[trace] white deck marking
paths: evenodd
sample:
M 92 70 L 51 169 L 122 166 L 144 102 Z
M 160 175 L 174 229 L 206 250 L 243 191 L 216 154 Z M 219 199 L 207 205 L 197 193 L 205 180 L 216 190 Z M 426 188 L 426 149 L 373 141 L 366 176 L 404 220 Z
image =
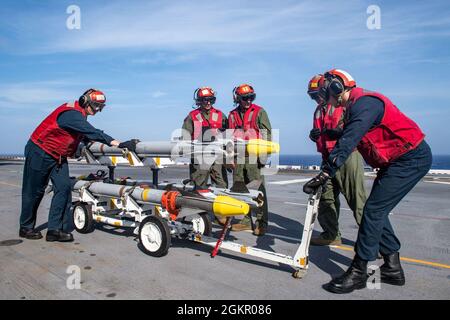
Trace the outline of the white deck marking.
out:
M 284 185 L 298 183 L 306 182 L 310 180 L 311 180 L 311 178 L 307 178 L 305 179 L 299 179 L 287 180 L 283 181 L 269 182 L 269 184 L 280 185 Z
M 450 185 L 450 182 L 436 181 L 423 181 L 429 183 L 444 184 Z
M 296 205 L 301 206 L 305 206 L 306 208 L 307 204 L 304 204 L 292 202 L 284 202 L 285 204 Z M 351 211 L 351 209 L 347 208 L 341 208 L 339 209 L 344 210 Z

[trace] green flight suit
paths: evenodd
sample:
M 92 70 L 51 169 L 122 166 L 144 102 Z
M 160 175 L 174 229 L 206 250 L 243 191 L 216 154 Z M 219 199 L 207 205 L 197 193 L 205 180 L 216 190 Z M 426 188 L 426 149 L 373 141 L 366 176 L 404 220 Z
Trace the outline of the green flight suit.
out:
M 246 158 L 245 164 L 236 164 L 235 168 L 233 171 L 233 183 L 237 181 L 242 181 L 247 184 L 255 180 L 261 180 L 262 182 L 260 189 L 266 196 L 266 192 L 264 184 L 264 177 L 261 173 L 261 169 L 264 164 L 258 162 L 257 164 L 247 163 L 248 158 Z M 267 112 L 263 109 L 261 109 L 257 118 L 257 125 L 260 130 L 261 128 L 262 139 L 267 140 L 271 140 L 271 124 Z M 254 210 L 257 225 L 263 226 L 267 227 L 268 221 L 268 207 L 267 198 L 265 195 L 265 202 L 263 207 L 257 210 Z M 250 218 L 247 214 L 239 223 L 241 224 L 250 225 Z M 240 111 L 241 118 L 244 119 L 244 113 Z
M 363 209 L 366 201 L 366 193 L 364 185 L 364 174 L 363 159 L 358 151 L 354 151 L 349 157 L 342 167 L 339 168 L 334 178 L 328 180 L 326 186 L 326 191 L 321 196 L 318 211 L 318 221 L 324 231 L 320 237 L 324 239 L 331 240 L 340 239 L 341 235 L 339 229 L 339 224 L 338 222 L 340 210 L 340 205 L 339 194 L 343 194 L 351 210 L 358 225 L 362 222 Z
M 209 169 L 202 168 L 200 164 L 194 162 L 193 158 L 189 167 L 190 171 L 190 178 L 198 187 L 203 188 L 207 187 L 209 178 L 211 179 L 211 183 L 218 187 L 223 188 L 227 188 L 228 184 L 227 172 L 224 163 L 213 163 Z M 187 130 L 191 135 L 194 131 L 194 124 L 189 114 L 184 120 L 183 124 L 182 129 Z M 202 109 L 201 114 L 208 122 L 210 117 L 209 110 Z M 228 122 L 226 116 L 222 112 L 222 127 L 226 129 L 228 126 Z

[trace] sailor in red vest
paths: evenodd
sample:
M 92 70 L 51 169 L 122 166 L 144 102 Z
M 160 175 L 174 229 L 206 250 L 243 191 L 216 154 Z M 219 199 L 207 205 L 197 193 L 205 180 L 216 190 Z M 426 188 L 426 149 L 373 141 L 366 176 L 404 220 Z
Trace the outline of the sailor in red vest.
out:
M 54 194 L 49 213 L 46 240 L 65 242 L 73 241 L 72 231 L 73 227 L 71 211 L 71 186 L 67 159 L 74 156 L 78 146 L 82 140 L 91 140 L 122 148 L 127 148 L 133 151 L 138 140 L 132 140 L 121 143 L 89 124 L 86 119 L 88 115 L 94 115 L 105 107 L 106 97 L 101 91 L 94 89 L 88 89 L 77 101 L 70 103 L 65 103 L 54 110 L 33 132 L 25 148 L 25 162 L 23 175 L 22 196 L 22 206 L 19 235 L 28 239 L 42 239 L 41 231 L 35 229 L 37 211 L 49 181 L 52 181 Z
M 345 162 L 356 146 L 368 165 L 379 169 L 370 194 L 366 202 L 355 248 L 355 256 L 348 270 L 342 275 L 329 282 L 324 288 L 335 293 L 346 293 L 366 287 L 367 276 L 367 263 L 376 259 L 379 251 L 383 257 L 384 263 L 380 268 L 381 282 L 393 285 L 404 285 L 405 279 L 399 256 L 400 242 L 396 236 L 387 216 L 395 207 L 429 171 L 432 161 L 432 156 L 430 148 L 424 139 L 425 135 L 416 123 L 404 114 L 384 95 L 357 87 L 346 87 L 335 69 L 324 74 L 324 80 L 320 85 L 320 96 L 331 105 L 341 105 L 346 108 L 348 114 L 342 135 L 317 176 L 305 184 L 303 190 L 307 193 L 312 193 L 327 182 Z
M 216 101 L 216 95 L 214 90 L 209 87 L 200 87 L 194 91 L 194 100 L 197 108 L 189 113 L 189 114 L 184 120 L 182 127 L 185 133 L 189 135 L 188 139 L 208 142 L 213 140 L 227 128 L 227 118 L 221 111 L 213 106 Z M 208 163 L 203 163 L 203 158 L 195 157 L 191 159 L 190 170 L 190 178 L 195 184 L 197 188 L 202 189 L 207 188 L 209 178 L 215 186 L 222 188 L 226 188 L 228 184 L 227 173 L 224 165 L 224 161 L 217 161 L 212 164 Z M 216 216 L 217 220 L 221 223 L 224 223 L 226 219 Z
M 364 173 L 363 160 L 359 152 L 355 150 L 338 170 L 333 178 L 328 180 L 324 191 L 321 195 L 318 211 L 318 220 L 323 230 L 319 237 L 311 238 L 311 245 L 342 245 L 339 227 L 340 202 L 339 195 L 343 194 L 351 210 L 358 225 L 360 224 L 366 199 L 366 194 L 364 186 Z M 326 104 L 319 94 L 319 83 L 324 79 L 322 74 L 313 77 L 308 84 L 308 94 L 317 104 L 313 120 L 313 128 L 310 133 L 311 140 L 316 143 L 317 151 L 322 154 L 323 161 L 327 160 L 329 155 L 343 131 L 343 127 L 345 112 L 345 107 Z M 354 87 L 356 84 L 352 78 L 343 77 L 344 84 L 348 87 Z
M 244 140 L 257 139 L 271 140 L 271 125 L 266 111 L 260 106 L 253 103 L 256 97 L 256 94 L 252 86 L 248 84 L 241 84 L 233 89 L 233 98 L 236 108 L 230 112 L 228 120 L 229 129 L 234 129 L 233 134 L 235 138 Z M 265 195 L 264 177 L 261 173 L 261 169 L 265 164 L 265 159 L 258 157 L 254 163 L 251 163 L 252 158 L 245 157 L 244 163 L 239 163 L 234 164 L 233 177 L 233 187 L 237 187 L 238 183 L 243 183 L 247 184 L 253 181 L 257 180 L 261 181 L 260 189 Z M 256 212 L 256 225 L 253 231 L 254 235 L 261 236 L 266 233 L 268 224 L 268 209 L 267 198 L 265 196 L 264 207 Z M 232 225 L 232 231 L 252 230 L 250 217 L 247 214 L 240 222 Z

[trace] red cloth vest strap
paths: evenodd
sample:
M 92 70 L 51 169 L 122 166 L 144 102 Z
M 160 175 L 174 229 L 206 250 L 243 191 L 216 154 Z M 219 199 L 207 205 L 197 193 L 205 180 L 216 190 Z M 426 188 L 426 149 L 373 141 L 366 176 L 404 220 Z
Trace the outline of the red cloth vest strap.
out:
M 31 135 L 31 140 L 48 154 L 59 161 L 63 158 L 72 157 L 75 153 L 83 135 L 75 133 L 69 132 L 59 127 L 57 119 L 60 114 L 66 111 L 75 110 L 79 112 L 86 117 L 86 113 L 85 109 L 80 107 L 77 100 L 73 103 L 65 103 L 57 108 L 48 116 L 40 124 Z
M 228 123 L 229 129 L 235 129 L 233 135 L 234 137 L 246 140 L 253 139 L 261 139 L 260 129 L 258 126 L 257 121 L 259 114 L 262 109 L 261 107 L 253 103 L 245 112 L 242 120 L 239 110 L 239 107 L 231 111 L 228 119 Z
M 221 111 L 212 107 L 209 111 L 210 114 L 208 122 L 202 114 L 201 109 L 202 108 L 198 108 L 190 112 L 189 116 L 193 122 L 194 126 L 194 130 L 191 136 L 192 140 L 196 140 L 203 134 L 204 130 L 209 129 L 213 129 L 213 134 L 217 134 L 217 129 L 223 129 L 223 117 Z
M 328 105 L 325 108 L 321 106 L 317 106 L 314 116 L 313 123 L 313 127 L 321 130 L 326 129 L 333 129 L 339 126 L 342 126 L 344 122 L 344 116 L 345 108 L 341 106 L 335 107 Z M 316 142 L 317 151 L 322 154 L 324 158 L 328 157 L 330 152 L 332 151 L 336 144 L 337 140 L 331 140 L 326 134 L 322 134 Z
M 388 98 L 381 94 L 374 92 L 367 91 L 361 88 L 353 88 L 350 93 L 348 108 L 350 109 L 356 102 L 360 98 L 364 96 L 373 96 L 383 101 L 385 110 L 380 124 L 368 131 L 357 146 L 358 150 L 368 164 L 375 168 L 380 168 L 385 167 L 393 161 L 409 151 L 415 149 L 424 139 L 425 135 L 416 123 L 400 111 Z

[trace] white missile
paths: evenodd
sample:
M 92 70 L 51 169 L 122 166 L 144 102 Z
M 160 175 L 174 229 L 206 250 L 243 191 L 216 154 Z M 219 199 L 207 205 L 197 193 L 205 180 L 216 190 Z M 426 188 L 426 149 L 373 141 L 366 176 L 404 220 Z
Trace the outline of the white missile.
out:
M 243 201 L 248 204 L 252 208 L 257 208 L 263 205 L 263 201 L 264 196 L 262 191 L 256 190 L 259 187 L 254 183 L 251 185 L 247 185 L 248 189 L 243 192 L 235 192 L 229 189 L 225 188 L 221 188 L 210 186 L 204 190 L 195 190 L 194 185 L 190 184 L 170 183 L 166 182 L 158 183 L 158 189 L 165 190 L 169 187 L 194 193 L 198 192 L 201 196 L 206 197 L 217 195 L 223 195 L 230 196 L 236 199 Z M 121 185 L 147 187 L 153 185 L 152 181 L 146 180 L 122 179 L 116 179 L 116 183 Z M 252 187 L 257 188 L 255 189 L 251 189 Z
M 188 157 L 198 154 L 216 156 L 222 156 L 231 157 L 241 152 L 245 152 L 252 155 L 268 155 L 279 152 L 279 144 L 269 141 L 258 139 L 253 139 L 246 141 L 243 140 L 235 141 L 228 139 L 222 139 L 207 143 L 201 143 L 194 141 L 178 140 L 180 141 L 163 141 L 139 142 L 136 146 L 135 154 L 140 158 L 151 157 L 169 157 L 173 158 L 182 157 Z M 94 141 L 86 146 L 86 150 L 90 152 L 94 157 L 109 156 L 124 156 L 124 150 L 120 148 L 108 146 Z
M 133 199 L 139 203 L 147 203 L 161 206 L 172 214 L 176 215 L 178 210 L 184 207 L 202 210 L 223 216 L 245 215 L 248 214 L 250 208 L 248 204 L 244 202 L 225 195 L 219 195 L 212 199 L 194 195 L 187 195 L 177 191 L 170 191 L 113 184 L 101 182 L 95 182 L 83 180 L 79 180 L 73 185 L 72 190 L 78 192 L 83 189 L 87 190 L 95 196 L 102 196 L 116 198 L 121 198 L 128 194 Z

